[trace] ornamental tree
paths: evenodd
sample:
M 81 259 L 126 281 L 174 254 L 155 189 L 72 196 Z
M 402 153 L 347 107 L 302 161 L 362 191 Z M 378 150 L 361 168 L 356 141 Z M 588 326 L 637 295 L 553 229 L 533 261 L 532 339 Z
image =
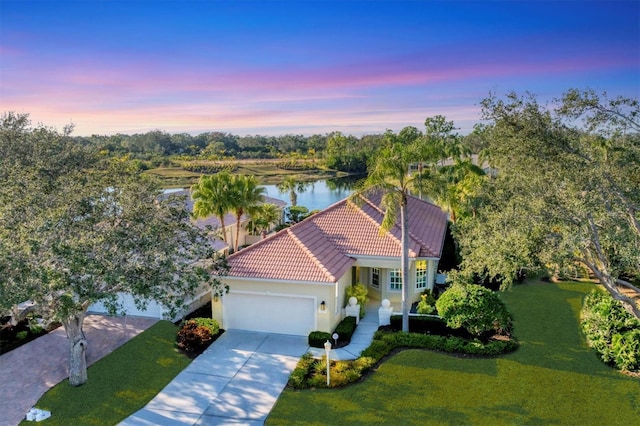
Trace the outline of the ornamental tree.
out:
M 9 113 L 2 116 L 0 124 L 0 172 L 4 184 L 0 189 L 0 313 L 9 310 L 13 305 L 29 300 L 36 303 L 38 311 L 43 317 L 63 323 L 69 341 L 70 353 L 69 382 L 73 387 L 86 383 L 87 377 L 85 353 L 88 343 L 83 331 L 83 323 L 87 310 L 93 303 L 102 302 L 111 314 L 121 313 L 122 307 L 118 294 L 123 292 L 133 295 L 137 308 L 144 308 L 150 300 L 158 301 L 168 309 L 170 315 L 176 314 L 200 286 L 207 285 L 217 292 L 224 291 L 216 277 L 226 271 L 223 260 L 216 258 L 207 238 L 190 221 L 183 202 L 162 196 L 157 182 L 131 169 L 125 160 L 103 162 L 95 155 L 76 146 L 69 137 L 69 128 L 63 133 L 41 126 L 31 128 L 27 116 Z

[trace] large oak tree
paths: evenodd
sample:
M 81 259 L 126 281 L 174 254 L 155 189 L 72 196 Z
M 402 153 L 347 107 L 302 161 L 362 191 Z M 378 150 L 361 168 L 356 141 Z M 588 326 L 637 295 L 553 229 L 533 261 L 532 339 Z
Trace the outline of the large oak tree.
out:
M 492 96 L 482 100 L 483 116 L 489 123 L 486 129 L 487 146 L 485 153 L 498 172 L 496 177 L 488 180 L 483 193 L 485 202 L 475 216 L 460 222 L 457 234 L 462 248 L 464 273 L 502 279 L 506 286 L 521 272 L 547 270 L 556 273 L 581 265 L 587 268 L 615 298 L 623 302 L 629 311 L 640 317 L 640 311 L 634 302 L 622 293 L 620 286 L 633 287 L 626 278 L 638 276 L 640 265 L 640 107 L 637 99 L 621 98 L 610 99 L 593 91 L 570 90 L 551 106 L 540 105 L 534 96 L 511 93 L 502 99 Z
M 9 310 L 13 305 L 29 300 L 35 302 L 39 313 L 45 317 L 62 323 L 69 339 L 70 355 L 69 381 L 71 385 L 82 385 L 87 379 L 85 351 L 88 343 L 83 332 L 83 321 L 90 305 L 101 301 L 113 315 L 122 312 L 120 292 L 131 294 L 140 309 L 151 300 L 159 301 L 173 314 L 178 312 L 196 289 L 204 285 L 211 285 L 214 291 L 221 291 L 216 273 L 225 273 L 224 262 L 216 258 L 208 241 L 191 223 L 183 201 L 162 197 L 158 183 L 131 169 L 124 161 L 104 161 L 74 144 L 68 135 L 70 128 L 61 133 L 42 126 L 32 128 L 27 116 L 7 113 L 0 120 L 0 177 L 3 183 L 0 187 L 0 313 Z

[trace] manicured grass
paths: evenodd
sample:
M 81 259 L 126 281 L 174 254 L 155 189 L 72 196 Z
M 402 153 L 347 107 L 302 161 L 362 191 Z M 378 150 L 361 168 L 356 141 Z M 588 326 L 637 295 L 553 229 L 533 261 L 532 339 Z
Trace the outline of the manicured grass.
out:
M 462 425 L 543 424 L 590 425 L 594 424 L 621 425 L 637 424 L 640 414 L 640 379 L 626 376 L 602 364 L 587 346 L 579 328 L 578 319 L 582 299 L 594 286 L 588 283 L 564 283 L 556 284 L 533 282 L 514 287 L 502 296 L 515 318 L 515 334 L 521 343 L 520 350 L 497 358 L 460 358 L 428 351 L 408 350 L 391 357 L 363 381 L 340 390 L 321 389 L 305 391 L 285 390 L 267 420 L 268 425 L 291 424 L 370 424 L 375 423 L 402 424 L 449 424 Z
M 48 425 L 115 425 L 144 406 L 180 372 L 192 361 L 177 351 L 174 346 L 177 329 L 175 325 L 167 321 L 160 321 L 107 356 L 93 364 L 88 370 L 88 382 L 80 387 L 71 387 L 66 380 L 49 390 L 38 402 L 35 406 L 52 411 L 52 417 L 44 422 Z M 24 421 L 21 424 L 28 425 L 33 423 Z

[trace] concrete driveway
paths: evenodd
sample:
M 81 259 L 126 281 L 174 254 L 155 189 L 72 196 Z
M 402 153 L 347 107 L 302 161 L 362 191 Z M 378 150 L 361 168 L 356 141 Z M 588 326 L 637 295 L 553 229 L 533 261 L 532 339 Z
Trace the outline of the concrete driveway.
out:
M 153 399 L 142 409 L 119 424 L 127 426 L 150 425 L 214 425 L 227 424 L 262 425 L 285 386 L 300 357 L 309 350 L 306 337 L 228 330 L 202 354 L 198 357 Z

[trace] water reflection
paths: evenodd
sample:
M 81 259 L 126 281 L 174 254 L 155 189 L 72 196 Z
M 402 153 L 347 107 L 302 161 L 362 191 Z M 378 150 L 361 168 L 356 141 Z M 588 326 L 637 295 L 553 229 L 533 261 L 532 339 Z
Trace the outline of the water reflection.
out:
M 321 210 L 349 196 L 352 192 L 356 183 L 361 177 L 348 176 L 348 177 L 320 180 L 312 182 L 306 187 L 304 191 L 298 192 L 297 201 L 298 205 L 306 207 L 310 210 Z M 289 203 L 289 196 L 288 191 L 280 192 L 275 185 L 264 185 L 268 196 L 280 199 Z

